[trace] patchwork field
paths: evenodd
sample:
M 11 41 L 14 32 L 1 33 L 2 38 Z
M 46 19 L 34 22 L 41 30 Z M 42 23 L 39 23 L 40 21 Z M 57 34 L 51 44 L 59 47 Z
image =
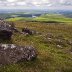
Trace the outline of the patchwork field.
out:
M 50 20 L 48 21 L 52 20 L 51 21 L 53 20 L 60 21 L 60 23 L 53 23 L 37 22 L 27 22 L 26 20 L 26 22 L 22 20 L 23 21 L 16 21 L 18 20 L 14 18 L 12 19 L 9 19 L 9 21 L 14 21 L 14 19 L 15 19 L 15 22 L 14 22 L 17 29 L 21 31 L 23 29 L 21 28 L 28 27 L 26 28 L 34 30 L 38 32 L 39 32 L 39 34 L 29 35 L 25 35 L 17 33 L 14 33 L 12 37 L 11 41 L 6 41 L 0 40 L 0 43 L 8 43 L 12 44 L 11 43 L 19 45 L 26 45 L 33 46 L 37 49 L 38 53 L 38 55 L 37 59 L 33 61 L 29 61 L 28 63 L 28 61 L 20 62 L 15 64 L 3 66 L 0 67 L 0 72 L 72 72 L 72 24 L 71 26 L 72 22 L 72 19 L 64 19 L 64 18 L 61 20 L 60 16 L 58 20 L 56 19 L 59 17 L 55 18 L 48 19 L 48 16 L 47 18 L 48 20 L 46 21 Z M 35 20 L 40 20 L 38 21 L 43 20 L 41 21 L 46 20 L 43 16 L 41 17 L 35 18 Z

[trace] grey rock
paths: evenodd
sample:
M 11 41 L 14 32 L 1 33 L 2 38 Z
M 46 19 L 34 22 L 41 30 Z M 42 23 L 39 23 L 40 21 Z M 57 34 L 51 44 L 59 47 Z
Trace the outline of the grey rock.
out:
M 17 63 L 17 62 L 26 60 L 29 61 L 33 60 L 37 57 L 37 53 L 35 48 L 31 46 L 20 46 L 13 44 L 0 44 L 0 65 L 8 64 L 12 64 Z
M 0 20 L 4 20 L 4 19 L 0 17 Z
M 14 25 L 14 23 L 13 22 L 9 22 L 2 20 L 0 20 L 0 38 L 3 39 L 10 39 L 13 33 Z
M 39 34 L 39 32 L 37 32 L 34 30 L 29 29 L 27 28 L 23 28 L 22 31 L 24 33 L 26 33 L 30 35 Z
M 58 48 L 64 48 L 60 45 L 57 45 Z

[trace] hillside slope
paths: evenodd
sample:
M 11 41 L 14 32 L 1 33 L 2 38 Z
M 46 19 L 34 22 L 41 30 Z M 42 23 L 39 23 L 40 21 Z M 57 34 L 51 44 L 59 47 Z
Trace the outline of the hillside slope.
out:
M 41 34 L 33 35 L 26 35 L 26 36 L 22 34 L 16 33 L 13 34 L 12 39 L 11 41 L 4 41 L 0 40 L 0 43 L 11 43 L 9 44 L 13 43 L 19 45 L 27 45 L 31 46 L 31 45 L 35 47 L 36 48 L 38 52 L 38 56 L 36 60 L 28 62 L 29 61 L 25 61 L 10 65 L 2 66 L 0 68 L 0 72 L 72 72 L 72 25 L 64 24 L 66 23 L 61 24 L 57 24 L 53 23 L 53 24 L 48 23 L 36 22 L 29 22 L 19 21 L 15 21 L 15 25 L 17 28 L 17 29 L 21 31 L 22 29 L 22 28 L 26 27 L 30 29 L 34 30 L 40 33 Z

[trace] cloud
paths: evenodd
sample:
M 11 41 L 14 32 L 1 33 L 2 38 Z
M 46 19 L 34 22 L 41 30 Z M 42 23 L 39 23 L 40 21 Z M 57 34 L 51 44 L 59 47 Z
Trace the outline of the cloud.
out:
M 9 2 L 15 2 L 17 0 L 6 0 Z
M 71 7 L 72 7 L 72 0 L 0 0 L 0 7 L 7 7 L 5 6 L 9 7 L 13 6 L 14 7 L 18 7 L 16 6 L 20 7 L 20 6 L 24 8 L 26 7 L 37 8 L 35 7 L 40 8 L 44 8 L 55 7 L 59 8 L 57 7 L 68 7 L 66 6 Z
M 21 6 L 28 4 L 25 2 L 18 2 L 15 4 L 19 5 L 23 5 Z
M 61 5 L 63 2 L 64 4 L 64 0 L 60 0 Z

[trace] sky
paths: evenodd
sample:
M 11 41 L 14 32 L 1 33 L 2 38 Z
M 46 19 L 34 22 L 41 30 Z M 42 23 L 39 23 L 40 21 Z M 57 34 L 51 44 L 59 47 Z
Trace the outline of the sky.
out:
M 0 9 L 65 9 L 72 10 L 72 0 L 0 0 Z

